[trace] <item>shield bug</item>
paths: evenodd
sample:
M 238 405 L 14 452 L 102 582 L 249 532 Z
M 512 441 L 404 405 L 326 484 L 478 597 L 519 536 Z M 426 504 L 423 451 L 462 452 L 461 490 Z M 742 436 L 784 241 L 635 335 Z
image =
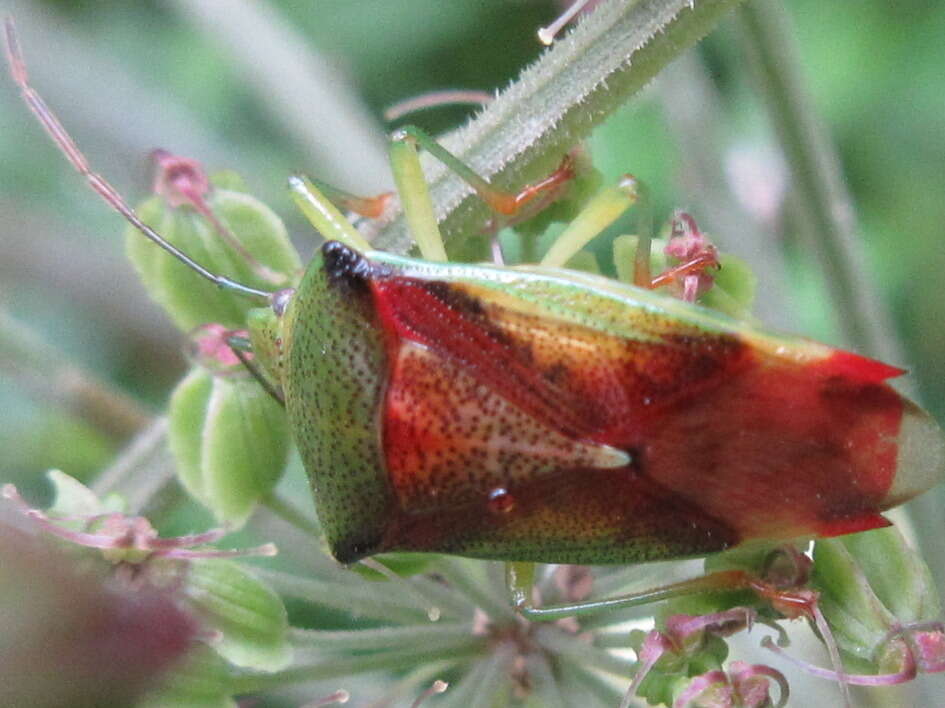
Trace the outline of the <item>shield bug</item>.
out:
M 888 525 L 880 513 L 932 487 L 945 473 L 945 444 L 934 420 L 885 382 L 902 370 L 801 338 L 773 334 L 685 301 L 653 292 L 653 286 L 682 279 L 691 299 L 700 289 L 699 275 L 715 263 L 714 251 L 698 248 L 671 272 L 649 277 L 646 249 L 640 247 L 634 286 L 557 266 L 637 200 L 636 181 L 629 177 L 589 201 L 542 264 L 512 267 L 448 262 L 416 152 L 421 146 L 464 178 L 504 221 L 516 220 L 547 202 L 572 175 L 569 160 L 545 180 L 513 194 L 498 190 L 419 130 L 404 129 L 393 136 L 391 160 L 404 213 L 423 260 L 374 251 L 317 184 L 298 176 L 289 182 L 299 206 L 328 240 L 312 260 L 296 287 L 269 292 L 210 271 L 150 228 L 88 164 L 53 114 L 31 87 L 9 22 L 6 39 L 13 77 L 42 125 L 96 192 L 147 238 L 216 286 L 260 303 L 247 317 L 248 339 L 231 342 L 238 351 L 252 350 L 257 374 L 283 402 L 308 475 L 330 552 L 343 564 L 388 551 L 424 551 L 509 561 L 514 595 L 524 614 L 539 620 L 723 587 L 745 587 L 743 573 L 723 572 L 642 594 L 551 609 L 528 608 L 526 587 L 533 562 L 594 564 L 629 563 L 700 556 L 751 543 L 834 536 Z

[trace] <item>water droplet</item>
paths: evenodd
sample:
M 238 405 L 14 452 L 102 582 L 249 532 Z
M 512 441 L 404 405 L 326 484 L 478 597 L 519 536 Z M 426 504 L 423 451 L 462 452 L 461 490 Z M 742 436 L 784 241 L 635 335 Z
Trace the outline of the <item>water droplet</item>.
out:
M 488 506 L 490 510 L 495 513 L 508 513 L 512 511 L 515 505 L 515 498 L 503 487 L 496 487 L 489 494 Z

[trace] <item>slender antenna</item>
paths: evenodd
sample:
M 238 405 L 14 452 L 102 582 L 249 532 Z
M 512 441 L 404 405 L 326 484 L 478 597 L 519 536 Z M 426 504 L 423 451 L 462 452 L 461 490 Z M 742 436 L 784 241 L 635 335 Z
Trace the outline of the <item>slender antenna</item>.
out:
M 103 177 L 92 171 L 87 161 L 58 119 L 37 92 L 30 86 L 26 66 L 21 53 L 12 17 L 5 17 L 6 56 L 12 78 L 19 88 L 23 99 L 49 135 L 73 166 L 86 180 L 91 188 L 147 238 L 200 275 L 219 287 L 243 295 L 269 302 L 271 293 L 253 288 L 213 273 L 192 259 L 143 222 L 121 196 Z

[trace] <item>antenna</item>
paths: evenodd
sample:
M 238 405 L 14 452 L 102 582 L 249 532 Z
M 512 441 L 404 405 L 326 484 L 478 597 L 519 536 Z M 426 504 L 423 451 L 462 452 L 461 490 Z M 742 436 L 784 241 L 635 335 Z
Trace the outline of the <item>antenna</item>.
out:
M 12 78 L 19 88 L 23 99 L 45 130 L 72 165 L 85 179 L 91 188 L 147 238 L 201 276 L 223 289 L 245 296 L 269 302 L 271 293 L 247 286 L 212 272 L 192 259 L 143 222 L 117 191 L 102 177 L 91 170 L 88 162 L 58 119 L 39 94 L 30 86 L 26 66 L 21 53 L 14 23 L 12 17 L 6 17 L 4 22 L 6 43 L 6 56 Z

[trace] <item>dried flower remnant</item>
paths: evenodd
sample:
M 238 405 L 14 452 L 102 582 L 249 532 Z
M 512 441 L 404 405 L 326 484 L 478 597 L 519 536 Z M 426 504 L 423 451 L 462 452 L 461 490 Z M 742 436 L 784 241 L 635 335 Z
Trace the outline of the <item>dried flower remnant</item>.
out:
M 176 155 L 162 149 L 156 149 L 150 154 L 156 166 L 153 188 L 155 193 L 164 198 L 170 207 L 175 208 L 185 205 L 190 206 L 209 222 L 222 240 L 246 262 L 259 277 L 274 284 L 283 284 L 286 279 L 284 275 L 262 264 L 216 215 L 206 200 L 211 191 L 211 182 L 201 164 L 193 159 Z
M 674 294 L 686 302 L 693 302 L 712 287 L 715 278 L 706 269 L 718 266 L 718 251 L 708 238 L 698 227 L 695 221 L 687 212 L 676 212 L 671 223 L 671 236 L 664 250 L 666 255 L 676 259 L 682 264 L 692 264 L 691 269 L 674 275 Z
M 244 366 L 244 360 L 250 362 L 253 358 L 252 352 L 242 352 L 238 354 L 230 344 L 229 339 L 236 337 L 245 339 L 249 336 L 247 330 L 231 330 L 220 324 L 208 323 L 193 330 L 190 336 L 190 357 L 193 362 L 217 375 L 230 375 L 239 373 L 248 374 Z
M 931 673 L 945 671 L 945 626 L 940 622 L 913 626 L 904 626 L 898 629 L 893 641 L 886 645 L 880 655 L 879 663 L 897 669 L 893 672 L 872 674 L 852 674 L 819 667 L 789 654 L 768 638 L 762 639 L 762 646 L 778 654 L 810 675 L 845 684 L 861 686 L 888 686 L 912 681 L 920 672 Z
M 629 706 L 631 699 L 643 686 L 643 693 L 648 699 L 665 698 L 676 684 L 678 678 L 690 676 L 693 667 L 716 665 L 720 666 L 726 652 L 724 643 L 718 640 L 743 630 L 750 630 L 756 618 L 756 612 L 749 608 L 737 607 L 726 611 L 698 616 L 678 614 L 669 616 L 665 621 L 663 630 L 652 630 L 644 635 L 641 631 L 636 636 L 637 668 L 623 701 L 622 707 Z M 644 683 L 649 678 L 650 687 L 644 687 Z
M 254 548 L 223 550 L 205 546 L 228 533 L 223 529 L 162 539 L 146 518 L 126 515 L 115 509 L 118 500 L 111 498 L 101 501 L 80 483 L 55 470 L 49 474 L 56 491 L 56 503 L 48 513 L 28 506 L 11 484 L 3 487 L 3 496 L 39 528 L 80 548 L 93 548 L 102 553 L 84 557 L 80 566 L 101 577 L 111 591 L 132 597 L 158 595 L 188 618 L 195 628 L 191 635 L 207 646 L 187 652 L 187 658 L 163 679 L 158 699 L 176 703 L 196 700 L 195 693 L 212 684 L 220 700 L 234 692 L 230 687 L 234 666 L 261 672 L 279 671 L 290 663 L 293 651 L 287 640 L 288 618 L 281 598 L 250 571 L 228 559 L 252 555 L 274 555 L 276 546 L 267 543 Z
M 161 538 L 148 520 L 139 516 L 128 516 L 119 512 L 99 513 L 67 517 L 51 516 L 38 509 L 30 507 L 22 498 L 11 483 L 2 488 L 2 497 L 13 502 L 28 517 L 49 533 L 78 545 L 102 550 L 105 558 L 113 563 L 127 563 L 138 564 L 157 557 L 183 559 L 214 558 L 229 558 L 252 555 L 273 556 L 278 550 L 270 543 L 247 549 L 234 549 L 194 548 L 220 540 L 229 532 L 225 529 L 220 528 L 201 533 L 175 537 Z M 68 525 L 78 523 L 83 530 L 72 530 Z
M 789 694 L 788 684 L 783 674 L 773 668 L 763 665 L 751 665 L 741 661 L 732 661 L 728 671 L 714 670 L 695 677 L 673 702 L 673 708 L 768 708 L 772 706 L 779 708 L 786 705 Z M 770 694 L 770 686 L 772 681 L 778 685 L 780 693 L 777 703 L 773 703 Z

